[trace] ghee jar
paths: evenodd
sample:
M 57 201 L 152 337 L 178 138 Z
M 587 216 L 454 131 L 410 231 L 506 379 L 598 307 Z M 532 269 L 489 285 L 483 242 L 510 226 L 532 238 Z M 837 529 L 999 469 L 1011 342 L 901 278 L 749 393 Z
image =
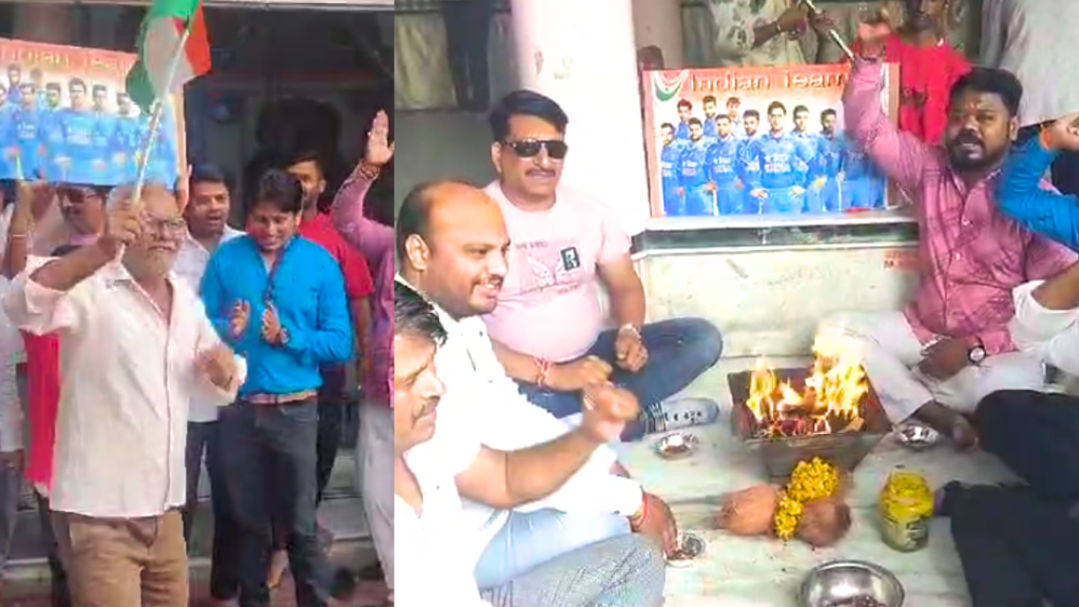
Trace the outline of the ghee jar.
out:
M 878 497 L 878 508 L 880 516 L 880 529 L 883 541 L 893 549 L 904 552 L 910 552 L 922 549 L 927 545 L 929 537 L 929 526 L 933 513 L 933 494 L 925 478 L 919 473 L 903 470 L 897 470 L 890 474 Z

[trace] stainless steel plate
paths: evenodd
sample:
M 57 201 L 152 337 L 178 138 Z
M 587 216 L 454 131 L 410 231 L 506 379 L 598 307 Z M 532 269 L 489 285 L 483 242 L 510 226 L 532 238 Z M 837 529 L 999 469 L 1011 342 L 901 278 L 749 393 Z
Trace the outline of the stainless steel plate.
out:
M 655 451 L 662 459 L 672 460 L 684 458 L 689 456 L 696 452 L 699 447 L 699 440 L 697 436 L 689 433 L 676 432 L 663 437 L 655 443 Z
M 683 532 L 679 537 L 679 551 L 667 558 L 667 564 L 671 567 L 686 567 L 705 553 L 706 545 L 705 541 L 699 536 L 691 532 Z
M 895 427 L 894 433 L 899 443 L 913 450 L 924 450 L 932 447 L 939 443 L 942 437 L 940 433 L 928 426 L 917 422 L 906 422 Z

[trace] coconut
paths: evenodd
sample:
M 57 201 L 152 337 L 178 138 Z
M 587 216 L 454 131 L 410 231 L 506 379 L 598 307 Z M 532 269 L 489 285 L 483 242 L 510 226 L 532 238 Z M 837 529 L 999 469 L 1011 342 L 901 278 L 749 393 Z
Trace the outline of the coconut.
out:
M 851 519 L 850 508 L 837 496 L 808 501 L 804 506 L 803 513 L 795 533 L 796 537 L 816 547 L 825 547 L 834 545 L 846 534 L 851 525 Z
M 767 534 L 772 530 L 773 520 L 779 502 L 779 488 L 773 485 L 763 484 L 750 487 L 726 496 L 717 517 L 718 527 L 734 534 L 746 536 Z

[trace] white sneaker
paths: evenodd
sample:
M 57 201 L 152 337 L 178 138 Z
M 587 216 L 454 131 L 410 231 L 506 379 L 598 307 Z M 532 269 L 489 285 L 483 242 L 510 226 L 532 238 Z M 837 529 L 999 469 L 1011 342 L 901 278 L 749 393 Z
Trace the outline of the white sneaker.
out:
M 719 406 L 715 401 L 701 397 L 685 397 L 669 399 L 651 406 L 646 410 L 649 418 L 648 432 L 661 432 L 712 423 L 719 417 Z

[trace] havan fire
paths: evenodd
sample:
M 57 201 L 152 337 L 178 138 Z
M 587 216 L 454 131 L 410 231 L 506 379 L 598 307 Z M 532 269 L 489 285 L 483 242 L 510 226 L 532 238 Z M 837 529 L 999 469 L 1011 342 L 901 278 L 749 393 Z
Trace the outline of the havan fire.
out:
M 745 404 L 755 419 L 754 438 L 768 438 L 830 434 L 860 431 L 865 423 L 865 403 L 869 388 L 862 362 L 860 343 L 844 334 L 842 328 L 832 328 L 823 331 L 816 336 L 813 348 L 815 358 L 810 375 L 806 378 L 804 389 L 800 393 L 789 381 L 779 382 L 772 366 L 760 358 L 751 376 L 749 396 Z

